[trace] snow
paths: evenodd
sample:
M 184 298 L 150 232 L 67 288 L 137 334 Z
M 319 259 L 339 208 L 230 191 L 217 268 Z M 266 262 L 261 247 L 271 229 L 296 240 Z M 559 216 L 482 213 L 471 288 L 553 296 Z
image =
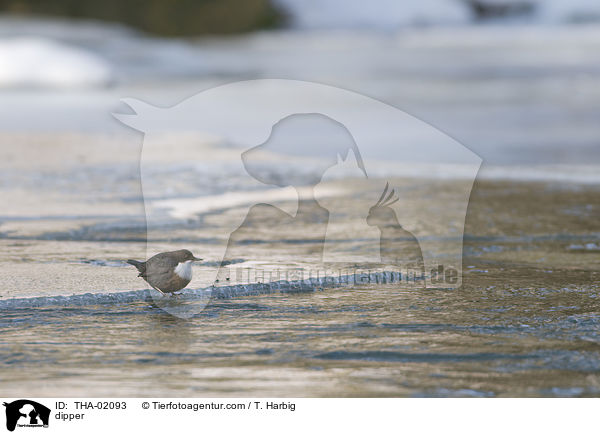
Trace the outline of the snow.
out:
M 33 37 L 18 37 L 14 38 L 0 39 L 0 87 L 50 87 L 57 88 L 105 86 L 110 83 L 112 74 L 109 64 L 99 57 L 83 49 L 48 39 Z

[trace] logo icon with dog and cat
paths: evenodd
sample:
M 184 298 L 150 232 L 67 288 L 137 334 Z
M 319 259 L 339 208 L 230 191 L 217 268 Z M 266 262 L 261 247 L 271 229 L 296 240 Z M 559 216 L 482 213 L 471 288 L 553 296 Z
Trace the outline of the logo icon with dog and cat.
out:
M 203 91 L 170 108 L 161 108 L 130 98 L 121 100 L 135 112 L 114 114 L 118 120 L 144 134 L 140 168 L 147 223 L 148 257 L 158 252 L 164 244 L 176 240 L 204 259 L 189 287 L 204 288 L 229 278 L 231 265 L 242 259 L 247 266 L 268 266 L 292 263 L 301 256 L 304 267 L 405 267 L 422 276 L 425 287 L 461 287 L 463 232 L 470 192 L 482 160 L 469 149 L 430 125 L 394 107 L 357 93 L 321 84 L 291 80 L 270 80 L 266 79 L 232 83 Z M 214 191 L 217 181 L 225 191 Z
M 48 427 L 49 425 L 50 414 L 51 410 L 47 407 L 35 401 L 25 399 L 21 399 L 8 403 L 3 403 L 6 415 L 6 427 L 8 431 L 14 431 L 17 427 L 22 428 L 29 428 Z

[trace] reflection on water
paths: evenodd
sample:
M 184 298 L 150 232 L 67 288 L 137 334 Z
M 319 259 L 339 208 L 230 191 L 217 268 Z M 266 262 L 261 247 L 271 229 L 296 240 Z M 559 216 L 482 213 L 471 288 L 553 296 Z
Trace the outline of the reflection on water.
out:
M 489 267 L 470 269 L 466 287 L 455 291 L 411 289 L 386 286 L 334 289 L 308 294 L 260 296 L 242 299 L 214 300 L 201 314 L 190 320 L 181 320 L 145 303 L 114 306 L 17 310 L 3 313 L 0 322 L 0 360 L 3 366 L 3 394 L 14 397 L 34 389 L 39 395 L 184 396 L 495 396 L 598 395 L 600 391 L 599 309 L 596 286 L 576 283 L 591 278 L 590 273 L 567 273 L 559 279 L 529 270 L 538 276 L 536 288 L 494 288 L 486 283 L 502 281 L 502 275 L 520 270 Z
M 462 288 L 457 290 L 423 289 L 417 286 L 385 284 L 325 288 L 307 293 L 281 293 L 212 300 L 191 320 L 178 319 L 160 309 L 152 299 L 116 299 L 96 306 L 84 292 L 100 293 L 107 300 L 113 292 L 144 288 L 133 269 L 118 264 L 128 256 L 143 256 L 144 243 L 94 241 L 93 237 L 69 241 L 61 239 L 3 239 L 1 276 L 9 289 L 0 293 L 0 304 L 14 297 L 79 294 L 89 301 L 84 305 L 4 308 L 0 310 L 0 362 L 3 395 L 12 396 L 27 395 L 32 389 L 40 396 L 374 396 L 600 396 L 600 308 L 598 295 L 600 250 L 597 187 L 587 185 L 504 182 L 476 182 L 466 221 Z M 233 267 L 309 266 L 313 243 L 262 242 L 259 237 L 239 243 Z M 129 229 L 116 226 L 90 227 L 84 234 L 102 233 L 105 238 Z M 195 273 L 219 263 L 200 252 L 208 264 L 196 266 Z M 178 243 L 164 239 L 159 246 L 171 251 Z M 185 234 L 200 229 L 192 224 L 175 230 Z M 228 211 L 210 216 L 217 222 Z M 30 278 L 32 270 L 38 273 L 35 280 Z

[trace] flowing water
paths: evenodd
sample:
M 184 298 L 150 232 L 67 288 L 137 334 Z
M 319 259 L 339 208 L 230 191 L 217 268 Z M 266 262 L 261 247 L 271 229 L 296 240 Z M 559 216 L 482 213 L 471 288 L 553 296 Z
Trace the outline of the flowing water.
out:
M 67 232 L 50 231 L 34 237 L 4 235 L 3 279 L 8 289 L 0 299 L 0 355 L 2 387 L 4 395 L 75 396 L 458 396 L 596 396 L 600 394 L 600 328 L 598 216 L 598 189 L 591 185 L 480 181 L 475 184 L 467 217 L 463 284 L 460 289 L 424 289 L 417 285 L 389 283 L 331 286 L 317 284 L 268 290 L 258 284 L 230 292 L 226 282 L 193 318 L 181 319 L 166 312 L 122 259 L 144 256 L 143 233 L 134 234 L 129 226 L 76 222 Z M 271 256 L 273 260 L 301 267 L 310 256 L 311 243 L 284 245 L 256 242 L 243 245 L 248 258 Z M 209 261 L 195 267 L 195 273 L 217 264 Z M 185 303 L 185 297 L 168 301 L 174 305 Z M 165 249 L 178 245 L 163 241 Z M 99 235 L 111 241 L 94 241 Z M 37 222 L 38 230 L 47 223 Z M 32 232 L 35 224 L 26 222 Z
M 165 41 L 100 27 L 41 26 L 35 36 L 87 48 L 111 65 L 113 87 L 75 89 L 3 89 L 0 93 L 0 191 L 3 203 L 0 221 L 0 395 L 10 396 L 600 396 L 600 205 L 598 97 L 600 31 L 592 26 L 533 29 L 514 27 L 427 28 L 395 33 L 265 33 L 223 40 Z M 146 216 L 140 182 L 141 137 L 110 118 L 121 97 L 133 95 L 165 107 L 212 85 L 239 78 L 277 77 L 313 80 L 353 89 L 393 103 L 445 130 L 483 157 L 484 164 L 473 187 L 465 222 L 461 288 L 449 289 L 390 283 L 329 285 L 313 282 L 268 288 L 254 276 L 252 282 L 223 281 L 198 298 L 199 312 L 185 320 L 164 310 L 190 302 L 185 296 L 161 302 L 124 260 L 146 258 Z M 240 149 L 225 146 L 199 148 L 184 165 L 171 164 L 169 147 L 149 173 L 148 181 L 165 189 L 145 202 L 202 199 L 199 213 L 147 233 L 152 252 L 189 247 L 206 261 L 193 267 L 195 277 L 214 271 L 221 258 L 212 251 L 223 226 L 234 213 L 262 200 L 285 208 L 291 200 L 266 188 L 252 190 L 225 164 L 208 164 L 202 159 L 211 152 L 224 161 L 239 161 Z M 316 243 L 308 239 L 278 238 L 266 229 L 242 239 L 229 259 L 233 268 L 313 268 Z M 408 217 L 418 228 L 418 209 L 428 209 L 442 220 L 449 211 L 435 201 L 460 183 L 460 175 L 448 172 L 437 178 L 413 181 L 381 175 L 374 199 L 388 180 L 396 185 Z M 345 221 L 342 211 L 339 223 L 350 245 L 371 245 L 379 241 Z M 364 192 L 353 178 L 324 183 L 329 200 L 336 201 L 342 191 Z M 6 21 L 0 36 L 26 35 L 30 25 Z M 296 168 L 283 161 L 270 174 L 275 178 Z M 443 252 L 447 239 L 430 239 Z M 10 54 L 12 40 L 2 48 Z

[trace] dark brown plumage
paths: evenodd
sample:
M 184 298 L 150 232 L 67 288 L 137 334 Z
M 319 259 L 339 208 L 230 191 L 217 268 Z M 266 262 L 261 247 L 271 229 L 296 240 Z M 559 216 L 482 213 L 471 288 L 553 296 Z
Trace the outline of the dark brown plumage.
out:
M 164 294 L 169 293 L 173 293 L 182 289 L 190 283 L 192 277 L 191 262 L 203 260 L 195 257 L 189 250 L 182 249 L 176 251 L 160 253 L 143 262 L 130 259 L 126 261 L 137 268 L 139 272 L 138 277 L 141 277 L 155 289 Z

